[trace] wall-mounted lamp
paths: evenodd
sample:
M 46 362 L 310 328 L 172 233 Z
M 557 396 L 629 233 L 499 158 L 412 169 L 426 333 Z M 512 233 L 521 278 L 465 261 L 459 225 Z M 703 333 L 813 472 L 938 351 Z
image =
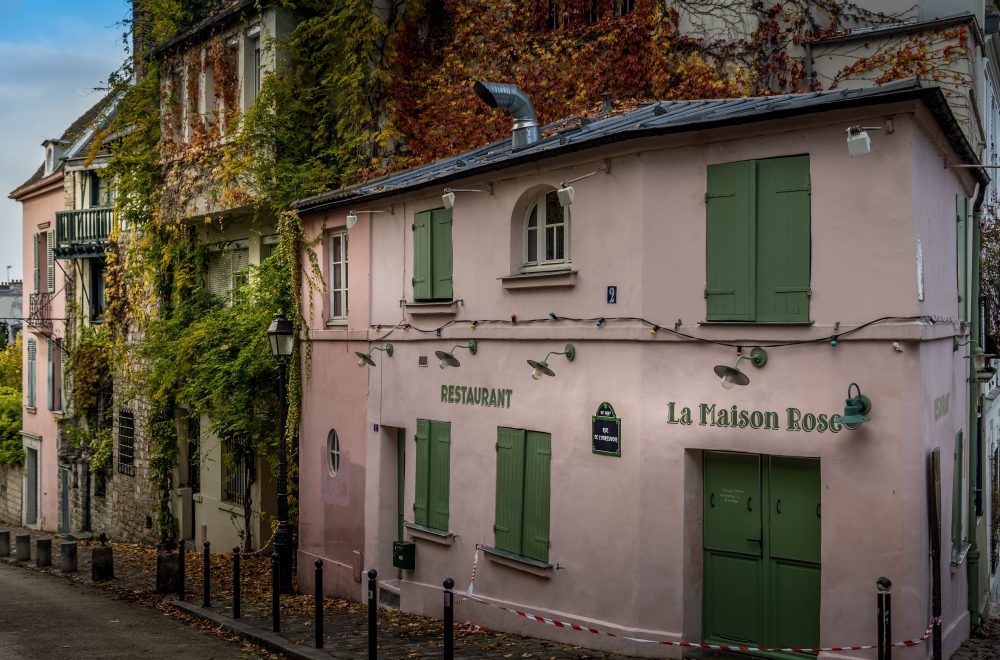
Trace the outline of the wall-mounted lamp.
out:
M 442 351 L 435 351 L 435 355 L 439 360 L 439 365 L 442 370 L 448 367 L 457 367 L 462 366 L 460 362 L 454 355 L 454 351 L 460 348 L 467 348 L 472 355 L 476 355 L 478 346 L 477 340 L 472 339 L 466 344 L 461 344 L 454 346 L 450 352 Z
M 724 389 L 732 389 L 735 385 L 744 386 L 749 385 L 750 379 L 739 368 L 740 361 L 745 359 L 750 361 L 755 367 L 760 368 L 766 364 L 767 360 L 767 355 L 764 349 L 759 347 L 753 348 L 748 356 L 743 355 L 742 347 L 737 348 L 737 359 L 732 367 L 725 365 L 718 365 L 714 367 L 714 372 L 721 380 L 721 384 Z
M 557 195 L 561 206 L 565 208 L 570 206 L 573 202 L 575 194 L 575 190 L 570 184 L 577 182 L 581 180 L 595 175 L 599 173 L 597 170 L 584 175 L 568 180 L 561 182 L 560 187 L 557 191 Z
M 361 213 L 373 214 L 378 213 L 385 213 L 388 211 L 380 210 L 364 210 L 360 211 L 352 210 L 346 215 L 346 227 L 349 229 L 353 228 L 358 222 L 358 214 Z M 390 209 L 389 213 L 393 213 Z
M 386 343 L 385 347 L 373 347 L 366 353 L 356 351 L 355 354 L 359 359 L 358 364 L 359 367 L 364 367 L 366 366 L 373 367 L 377 365 L 372 358 L 372 353 L 375 351 L 383 351 L 391 358 L 393 355 L 393 345 L 390 343 Z
M 555 373 L 548 365 L 548 359 L 554 355 L 565 355 L 568 361 L 572 362 L 575 358 L 575 346 L 572 344 L 566 344 L 563 352 L 549 352 L 543 361 L 527 360 L 527 363 L 533 368 L 532 377 L 535 380 L 539 380 L 545 375 L 554 377 Z
M 845 427 L 851 430 L 857 430 L 864 423 L 870 421 L 868 414 L 871 410 L 872 406 L 870 399 L 861 393 L 860 387 L 855 383 L 850 383 L 848 390 L 848 397 L 845 404 L 844 414 L 841 416 L 840 421 Z M 855 396 L 851 397 L 852 387 L 857 393 Z
M 874 130 L 882 130 L 883 127 L 875 126 L 864 127 L 862 126 L 852 126 L 846 129 L 847 135 L 847 143 L 849 155 L 852 157 L 865 155 L 871 152 L 871 142 L 870 137 L 867 131 Z
M 478 189 L 461 189 L 445 188 L 442 197 L 443 206 L 447 209 L 452 209 L 454 205 L 456 196 L 455 192 L 474 192 L 481 193 L 485 192 L 491 195 L 493 194 L 493 186 L 491 182 L 486 190 Z
M 994 354 L 987 354 L 980 346 L 977 340 L 973 339 L 964 342 L 960 342 L 956 336 L 953 341 L 953 350 L 972 344 L 971 354 L 963 357 L 972 359 L 974 368 L 979 376 L 979 380 L 984 382 L 990 379 L 995 371 L 986 361 L 999 357 Z M 987 373 L 989 374 L 984 380 L 983 375 Z

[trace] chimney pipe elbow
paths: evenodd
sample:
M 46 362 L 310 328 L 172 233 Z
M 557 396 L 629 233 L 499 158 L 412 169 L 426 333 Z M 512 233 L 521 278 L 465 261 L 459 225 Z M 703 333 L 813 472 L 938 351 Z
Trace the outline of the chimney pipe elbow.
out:
M 509 84 L 480 81 L 475 83 L 473 89 L 478 98 L 491 107 L 506 111 L 514 118 L 513 131 L 513 148 L 519 148 L 524 147 L 538 141 L 539 137 L 537 116 L 532 103 L 528 95 L 516 86 Z

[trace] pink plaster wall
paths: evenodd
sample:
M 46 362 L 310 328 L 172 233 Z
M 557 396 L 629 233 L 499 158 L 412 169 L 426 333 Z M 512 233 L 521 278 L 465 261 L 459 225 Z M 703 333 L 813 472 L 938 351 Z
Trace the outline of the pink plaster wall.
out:
M 299 587 L 307 592 L 314 588 L 313 562 L 318 558 L 324 560 L 324 591 L 329 594 L 358 599 L 359 576 L 364 563 L 364 520 L 366 409 L 368 394 L 368 372 L 356 367 L 355 351 L 367 351 L 369 221 L 363 213 L 361 219 L 348 235 L 349 318 L 346 324 L 328 326 L 329 309 L 327 291 L 305 286 L 303 293 L 312 346 L 311 364 L 304 379 L 300 442 L 299 471 L 300 509 L 299 542 Z M 326 237 L 329 231 L 344 228 L 345 219 L 343 213 L 333 217 L 316 214 L 302 218 L 307 235 L 325 237 L 314 248 L 322 273 L 322 282 L 329 282 L 329 260 Z M 336 475 L 331 475 L 327 451 L 329 434 L 335 428 L 341 446 L 340 467 Z
M 57 416 L 61 415 L 47 410 L 48 369 L 47 365 L 48 337 L 50 332 L 56 337 L 65 337 L 65 324 L 61 320 L 53 321 L 52 329 L 34 329 L 25 321 L 23 344 L 23 383 L 24 401 L 27 402 L 28 380 L 27 339 L 36 339 L 36 407 L 33 413 L 25 404 L 23 419 L 24 432 L 42 438 L 39 460 L 40 500 L 39 504 L 40 528 L 49 531 L 57 531 L 59 524 L 58 451 L 58 437 Z M 23 278 L 24 284 L 23 310 L 30 310 L 30 295 L 34 292 L 33 255 L 33 233 L 55 230 L 55 213 L 64 209 L 64 190 L 61 172 L 53 183 L 18 199 L 22 204 L 22 250 L 24 266 Z M 64 275 L 57 263 L 55 270 L 55 295 L 51 309 L 51 317 L 62 320 L 65 316 Z M 45 254 L 41 254 L 41 290 L 46 290 Z
M 820 458 L 823 490 L 821 644 L 860 644 L 872 641 L 874 581 L 883 574 L 894 581 L 896 636 L 916 637 L 927 623 L 929 607 L 925 473 L 926 450 L 942 446 L 944 549 L 950 556 L 950 441 L 968 417 L 962 353 L 955 353 L 954 195 L 973 195 L 967 178 L 941 167 L 941 156 L 914 106 L 899 106 L 633 142 L 448 184 L 479 189 L 493 182 L 494 195 L 461 194 L 453 212 L 455 298 L 462 301 L 454 316 L 413 316 L 400 311 L 399 299 L 412 300 L 412 214 L 440 206 L 439 188 L 390 200 L 396 212 L 373 219 L 371 322 L 390 328 L 402 319 L 427 331 L 456 318 L 440 338 L 413 330 L 392 332 L 395 355 L 369 370 L 366 537 L 366 564 L 390 576 L 396 474 L 393 438 L 373 424 L 406 429 L 405 516 L 412 520 L 415 420 L 421 418 L 451 421 L 450 546 L 417 539 L 417 567 L 400 581 L 403 608 L 438 616 L 441 596 L 433 589 L 449 576 L 466 587 L 475 543 L 493 544 L 497 426 L 508 426 L 552 433 L 550 578 L 539 578 L 481 558 L 475 591 L 500 602 L 613 630 L 674 639 L 697 639 L 701 630 L 701 451 L 724 450 Z M 809 153 L 812 188 L 812 291 L 809 326 L 699 325 L 704 318 L 706 166 L 712 163 Z M 596 170 L 610 157 L 611 171 L 580 181 L 572 210 L 572 256 L 578 279 L 572 288 L 508 291 L 497 279 L 517 268 L 519 250 L 511 243 L 527 191 Z M 814 433 L 668 425 L 666 404 L 720 403 L 749 409 L 840 414 L 850 382 L 857 382 L 874 403 L 873 421 L 857 431 Z M 733 349 L 676 339 L 631 322 L 555 322 L 468 326 L 472 319 L 544 318 L 550 310 L 563 317 L 643 316 L 666 328 L 681 318 L 681 332 L 734 343 L 815 339 L 885 316 L 936 315 L 939 322 L 894 321 L 842 338 L 836 349 L 826 342 L 774 349 L 764 370 L 747 366 L 751 386 L 723 391 L 710 367 L 735 360 Z M 462 604 L 459 616 L 497 627 L 637 653 L 649 649 L 532 624 L 477 605 Z M 623 457 L 614 459 L 590 453 L 590 416 L 606 399 L 623 419 Z M 964 566 L 951 572 L 944 560 L 946 649 L 967 635 Z M 510 409 L 441 403 L 440 387 L 448 384 L 512 388 Z M 844 126 L 881 121 L 891 115 L 895 131 L 874 133 L 872 154 L 849 159 L 844 141 Z M 552 358 L 557 377 L 534 382 L 525 361 L 559 349 L 569 340 L 577 345 L 576 361 Z M 461 369 L 438 370 L 432 353 L 474 338 L 480 341 L 476 357 L 463 353 Z M 923 245 L 925 301 L 917 301 L 916 237 Z M 951 395 L 949 414 L 934 421 L 933 401 L 945 391 Z M 606 305 L 605 286 L 619 285 L 619 304 Z M 921 657 L 922 650 L 903 650 L 899 657 Z M 427 356 L 431 369 L 417 367 L 420 356 Z

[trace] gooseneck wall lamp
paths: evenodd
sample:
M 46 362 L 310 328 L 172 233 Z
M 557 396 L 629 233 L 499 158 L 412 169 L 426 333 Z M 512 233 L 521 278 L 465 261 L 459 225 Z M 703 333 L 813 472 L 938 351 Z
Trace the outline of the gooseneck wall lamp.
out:
M 349 229 L 353 228 L 358 222 L 358 214 L 361 213 L 367 214 L 386 213 L 384 210 L 363 210 L 359 211 L 355 210 L 351 210 L 346 217 L 346 227 Z
M 373 367 L 377 365 L 371 356 L 374 351 L 383 351 L 391 358 L 393 355 L 393 345 L 390 343 L 386 343 L 385 347 L 373 347 L 367 352 L 362 352 L 356 351 L 355 354 L 359 359 L 358 364 L 359 367 L 364 367 L 366 366 Z
M 531 375 L 534 380 L 540 380 L 544 375 L 555 377 L 554 371 L 549 367 L 548 362 L 549 358 L 554 355 L 565 355 L 568 361 L 572 362 L 575 358 L 575 346 L 572 344 L 566 344 L 563 352 L 549 352 L 545 358 L 541 361 L 527 359 L 527 363 L 534 369 Z
M 848 390 L 848 397 L 845 404 L 844 414 L 841 416 L 840 421 L 845 427 L 851 430 L 857 430 L 866 422 L 870 421 L 870 417 L 867 416 L 871 411 L 872 406 L 871 401 L 868 397 L 862 394 L 859 386 L 855 383 L 850 383 Z M 857 393 L 852 397 L 852 389 Z
M 565 208 L 571 205 L 575 196 L 575 190 L 570 184 L 577 182 L 581 180 L 598 174 L 599 172 L 596 171 L 568 180 L 561 182 L 560 187 L 557 191 L 557 195 L 561 206 Z
M 467 348 L 472 355 L 476 355 L 478 347 L 477 340 L 473 339 L 466 344 L 460 344 L 455 346 L 449 351 L 435 351 L 435 355 L 439 360 L 439 366 L 442 370 L 448 367 L 457 367 L 461 366 L 460 361 L 455 357 L 454 352 L 458 349 L 463 348 Z
M 748 356 L 744 356 L 742 346 L 737 349 L 737 359 L 733 366 L 721 365 L 714 366 L 714 372 L 721 380 L 721 384 L 724 389 L 732 389 L 735 385 L 744 386 L 749 385 L 750 379 L 739 369 L 739 365 L 742 360 L 749 360 L 755 367 L 760 368 L 766 364 L 767 360 L 767 355 L 764 349 L 759 347 L 753 348 Z
M 443 206 L 447 209 L 452 209 L 454 205 L 456 197 L 455 192 L 473 192 L 493 194 L 493 187 L 490 183 L 486 190 L 478 189 L 445 188 L 442 197 Z

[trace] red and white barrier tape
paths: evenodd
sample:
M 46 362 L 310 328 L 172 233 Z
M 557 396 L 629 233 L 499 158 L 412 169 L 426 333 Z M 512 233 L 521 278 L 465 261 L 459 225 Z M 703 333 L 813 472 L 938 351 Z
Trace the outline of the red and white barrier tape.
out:
M 808 648 L 802 647 L 760 647 L 663 640 L 653 640 L 617 634 L 578 624 L 565 622 L 498 605 L 475 596 L 452 592 L 459 597 L 491 607 L 537 622 L 559 628 L 569 629 L 608 637 L 625 639 L 636 643 L 653 644 L 710 650 L 752 652 L 788 652 L 811 653 L 856 650 L 865 650 L 878 648 L 876 644 Z M 891 647 L 909 647 L 916 646 L 926 641 L 939 619 L 932 619 L 922 635 L 917 639 L 892 642 Z
M 482 544 L 475 544 L 475 551 L 471 574 L 470 582 L 466 591 L 466 596 L 473 596 L 474 585 L 478 564 L 480 550 L 482 549 Z

